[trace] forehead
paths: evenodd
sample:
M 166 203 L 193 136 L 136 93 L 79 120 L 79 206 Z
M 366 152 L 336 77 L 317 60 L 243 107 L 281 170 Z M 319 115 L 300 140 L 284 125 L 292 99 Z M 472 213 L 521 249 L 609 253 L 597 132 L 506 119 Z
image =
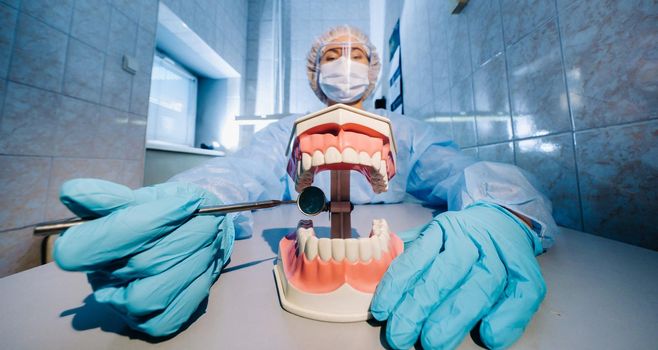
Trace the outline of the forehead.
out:
M 346 52 L 354 52 L 358 51 L 368 55 L 369 51 L 368 48 L 360 41 L 354 36 L 346 34 L 334 38 L 330 41 L 324 44 L 321 49 L 321 55 L 324 55 L 330 52 L 337 53 L 341 50 L 349 49 Z
M 332 39 L 329 43 L 360 43 L 360 41 L 355 37 L 351 35 L 347 34 L 345 34 Z

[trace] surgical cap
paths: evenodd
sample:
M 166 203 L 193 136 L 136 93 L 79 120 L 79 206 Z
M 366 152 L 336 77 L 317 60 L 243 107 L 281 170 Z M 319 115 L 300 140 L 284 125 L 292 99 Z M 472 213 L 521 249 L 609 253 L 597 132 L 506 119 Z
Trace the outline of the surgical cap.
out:
M 374 46 L 370 41 L 367 35 L 357 28 L 349 25 L 342 25 L 330 29 L 315 40 L 307 56 L 307 75 L 311 88 L 320 101 L 326 104 L 328 99 L 321 89 L 318 81 L 320 69 L 319 58 L 321 47 L 332 42 L 337 38 L 344 36 L 352 37 L 351 41 L 360 43 L 366 45 L 370 52 L 368 79 L 369 79 L 369 85 L 362 98 L 364 100 L 371 94 L 374 89 L 381 66 L 379 57 Z

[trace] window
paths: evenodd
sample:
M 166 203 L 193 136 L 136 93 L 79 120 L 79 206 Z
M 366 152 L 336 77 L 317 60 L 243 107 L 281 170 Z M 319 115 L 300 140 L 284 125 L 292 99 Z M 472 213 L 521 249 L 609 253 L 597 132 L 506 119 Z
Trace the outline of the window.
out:
M 147 126 L 147 141 L 157 141 L 194 147 L 195 141 L 196 115 L 197 87 L 197 78 L 185 69 L 167 57 L 156 55 L 153 64 Z

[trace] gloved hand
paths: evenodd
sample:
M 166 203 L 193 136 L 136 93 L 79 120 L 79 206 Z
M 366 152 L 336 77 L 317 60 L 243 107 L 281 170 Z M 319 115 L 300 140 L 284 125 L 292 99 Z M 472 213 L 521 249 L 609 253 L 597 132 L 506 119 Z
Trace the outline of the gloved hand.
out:
M 172 182 L 135 190 L 107 181 L 92 179 L 77 179 L 66 182 L 61 188 L 60 199 L 72 211 L 80 217 L 98 219 L 67 229 L 55 243 L 54 259 L 62 269 L 72 271 L 86 271 L 97 301 L 111 306 L 123 316 L 130 327 L 153 336 L 164 336 L 175 332 L 187 321 L 207 295 L 231 253 L 235 234 L 231 216 L 191 216 L 198 207 L 220 204 L 215 196 L 193 184 Z
M 425 349 L 450 349 L 458 346 L 466 334 L 480 321 L 479 327 L 475 329 L 475 342 L 492 349 L 505 348 L 518 339 L 545 296 L 546 286 L 534 255 L 542 252 L 540 239 L 519 219 L 502 207 L 484 202 L 478 202 L 460 211 L 441 213 L 423 228 L 416 231 L 419 235 L 391 265 L 378 285 L 371 306 L 371 311 L 376 320 L 388 320 L 386 334 L 388 343 L 395 348 L 410 348 L 419 338 Z

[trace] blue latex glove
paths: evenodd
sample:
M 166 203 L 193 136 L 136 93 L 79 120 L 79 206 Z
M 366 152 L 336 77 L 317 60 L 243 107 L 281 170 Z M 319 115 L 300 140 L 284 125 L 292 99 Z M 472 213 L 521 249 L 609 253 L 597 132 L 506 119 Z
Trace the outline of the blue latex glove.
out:
M 108 304 L 123 315 L 130 327 L 153 336 L 163 336 L 176 332 L 190 317 L 205 298 L 231 253 L 235 234 L 231 216 L 191 216 L 198 207 L 220 204 L 215 196 L 192 184 L 180 183 L 166 183 L 133 191 L 127 187 L 107 181 L 92 179 L 77 179 L 66 182 L 61 188 L 60 199 L 73 213 L 86 218 L 100 218 L 66 230 L 55 243 L 54 256 L 56 262 L 63 270 L 88 272 L 88 279 L 94 291 L 94 297 L 99 303 Z
M 480 321 L 478 343 L 492 349 L 504 348 L 515 342 L 522 334 L 532 316 L 537 310 L 546 293 L 546 286 L 534 255 L 541 243 L 538 237 L 519 219 L 502 207 L 484 202 L 478 202 L 461 211 L 440 213 L 425 227 L 417 230 L 418 236 L 405 250 L 403 254 L 394 260 L 377 287 L 371 306 L 371 311 L 376 320 L 388 320 L 386 334 L 388 343 L 395 348 L 410 348 L 419 338 L 426 349 L 456 348 L 467 333 Z M 413 236 L 413 231 L 401 234 L 407 237 Z

